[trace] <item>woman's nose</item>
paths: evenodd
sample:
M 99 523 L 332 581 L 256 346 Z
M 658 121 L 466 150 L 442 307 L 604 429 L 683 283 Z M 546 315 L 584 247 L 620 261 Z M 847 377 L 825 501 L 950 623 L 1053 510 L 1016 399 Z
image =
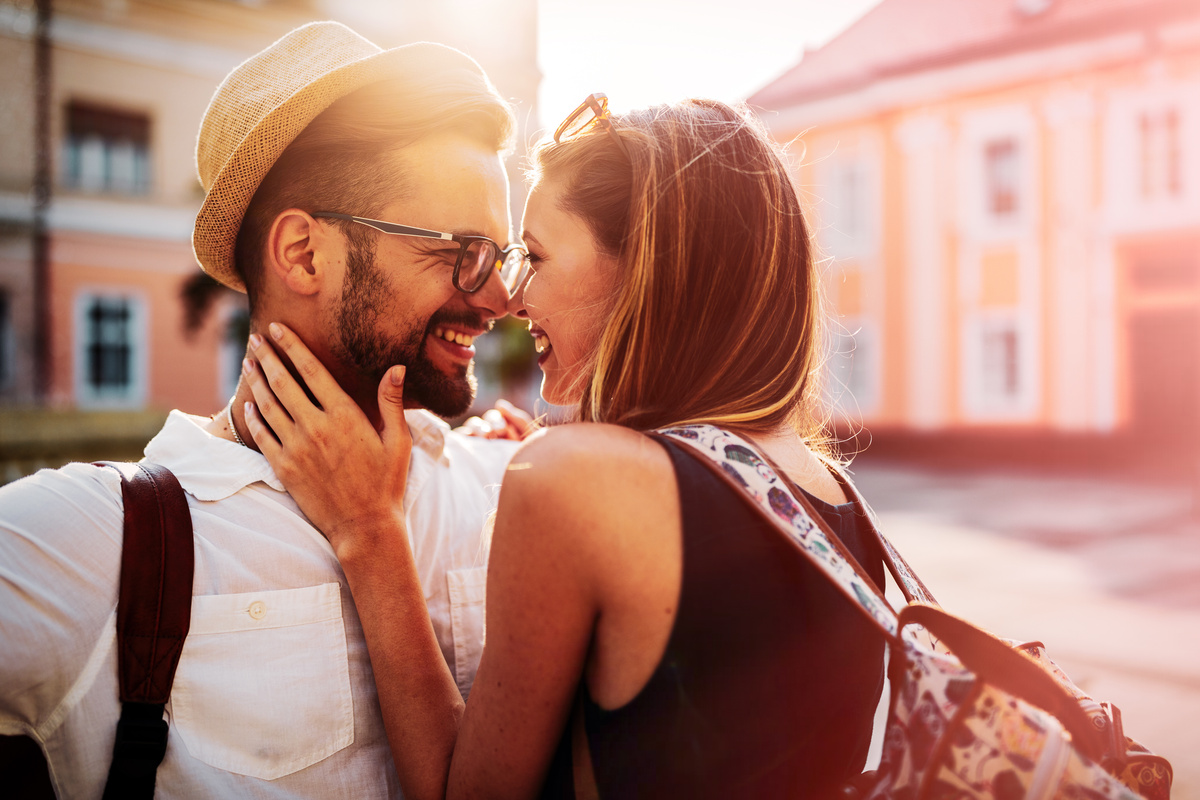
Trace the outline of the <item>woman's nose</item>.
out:
M 525 289 L 528 284 L 530 276 L 525 276 L 521 283 L 513 289 L 508 300 L 507 309 L 508 313 L 513 316 L 522 319 L 528 319 L 528 313 L 524 304 L 524 295 Z

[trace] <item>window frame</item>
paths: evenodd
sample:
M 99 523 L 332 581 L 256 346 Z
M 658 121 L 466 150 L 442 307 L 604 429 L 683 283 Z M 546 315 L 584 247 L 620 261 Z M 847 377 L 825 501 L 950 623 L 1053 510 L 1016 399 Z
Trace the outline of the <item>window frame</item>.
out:
M 882 377 L 881 341 L 877 322 L 866 314 L 839 318 L 828 330 L 828 349 L 826 367 L 825 399 L 828 407 L 840 418 L 853 423 L 874 416 L 880 409 Z
M 1101 181 L 1103 214 L 1109 230 L 1114 234 L 1139 233 L 1194 226 L 1200 218 L 1200 80 L 1173 83 L 1163 80 L 1156 84 L 1113 93 L 1108 99 L 1101 129 L 1103 170 Z M 1154 141 L 1148 141 L 1145 120 L 1160 120 L 1173 111 L 1175 120 L 1174 153 L 1154 153 Z M 1163 164 L 1164 160 L 1177 162 L 1174 179 L 1179 185 L 1174 191 L 1162 184 L 1164 176 L 1146 174 L 1149 163 Z M 1154 137 L 1171 149 L 1170 137 Z
M 63 122 L 60 185 L 64 190 L 90 194 L 129 197 L 145 197 L 153 194 L 154 182 L 152 163 L 153 133 L 153 118 L 148 112 L 71 98 L 63 105 Z M 99 158 L 99 170 L 94 178 L 84 173 L 88 154 L 93 160 Z M 124 158 L 129 167 L 120 174 L 113 171 L 117 157 Z
M 85 287 L 77 291 L 74 301 L 73 370 L 75 400 L 80 407 L 99 409 L 128 409 L 141 408 L 145 404 L 149 379 L 148 352 L 148 306 L 145 295 L 136 289 L 125 287 Z M 90 311 L 96 301 L 125 301 L 130 313 L 127 329 L 130 333 L 129 350 L 129 382 L 119 390 L 96 388 L 89 379 L 89 350 L 91 343 Z
M 818 237 L 823 249 L 836 258 L 868 258 L 879 251 L 879 232 L 883 222 L 881 164 L 878 144 L 869 138 L 863 140 L 850 142 L 832 141 L 822 147 L 831 154 L 816 164 L 817 195 L 820 199 L 817 207 Z M 845 195 L 846 177 L 851 174 L 855 176 L 854 221 L 853 230 L 846 231 L 844 224 L 849 209 Z
M 967 238 L 980 243 L 1012 241 L 1026 237 L 1038 224 L 1041 218 L 1040 186 L 1041 152 L 1037 121 L 1032 109 L 1023 104 L 983 108 L 966 114 L 962 117 L 957 160 L 960 225 Z M 1010 213 L 995 213 L 991 207 L 988 150 L 990 146 L 1011 140 L 1014 153 L 1014 207 Z

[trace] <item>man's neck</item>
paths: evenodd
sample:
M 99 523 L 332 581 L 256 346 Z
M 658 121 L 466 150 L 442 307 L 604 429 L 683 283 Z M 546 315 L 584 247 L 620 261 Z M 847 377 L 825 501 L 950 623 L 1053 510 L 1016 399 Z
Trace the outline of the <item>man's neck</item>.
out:
M 239 383 L 229 406 L 214 415 L 206 426 L 206 430 L 213 435 L 242 444 L 257 452 L 259 448 L 256 443 L 245 420 L 245 404 L 249 402 L 254 403 L 255 399 L 248 382 L 243 378 Z M 361 398 L 352 398 L 368 418 L 377 430 L 380 424 L 380 416 L 377 399 L 377 395 L 371 395 L 369 404 Z M 406 408 L 415 407 L 406 404 Z

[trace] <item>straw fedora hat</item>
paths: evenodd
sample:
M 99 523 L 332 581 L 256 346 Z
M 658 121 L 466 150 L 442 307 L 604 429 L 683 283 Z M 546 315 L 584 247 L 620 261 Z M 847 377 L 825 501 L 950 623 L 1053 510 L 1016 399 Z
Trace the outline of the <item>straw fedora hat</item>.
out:
M 338 22 L 313 22 L 294 30 L 234 69 L 216 90 L 203 117 L 197 141 L 196 165 L 206 195 L 193 229 L 193 249 L 202 270 L 226 286 L 244 292 L 246 287 L 234 266 L 235 243 L 242 219 L 256 190 L 282 152 L 312 120 L 339 98 L 376 81 L 438 69 L 470 69 L 486 80 L 479 65 L 468 56 L 445 45 L 422 42 L 384 50 Z

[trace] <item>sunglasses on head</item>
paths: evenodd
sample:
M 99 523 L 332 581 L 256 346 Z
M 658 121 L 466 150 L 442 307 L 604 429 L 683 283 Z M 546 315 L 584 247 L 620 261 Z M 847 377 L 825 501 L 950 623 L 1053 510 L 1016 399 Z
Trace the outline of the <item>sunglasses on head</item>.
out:
M 630 158 L 630 152 L 613 125 L 609 111 L 607 94 L 602 93 L 592 93 L 556 128 L 553 139 L 556 144 L 578 135 L 594 125 L 599 125 L 610 135 L 626 158 Z

